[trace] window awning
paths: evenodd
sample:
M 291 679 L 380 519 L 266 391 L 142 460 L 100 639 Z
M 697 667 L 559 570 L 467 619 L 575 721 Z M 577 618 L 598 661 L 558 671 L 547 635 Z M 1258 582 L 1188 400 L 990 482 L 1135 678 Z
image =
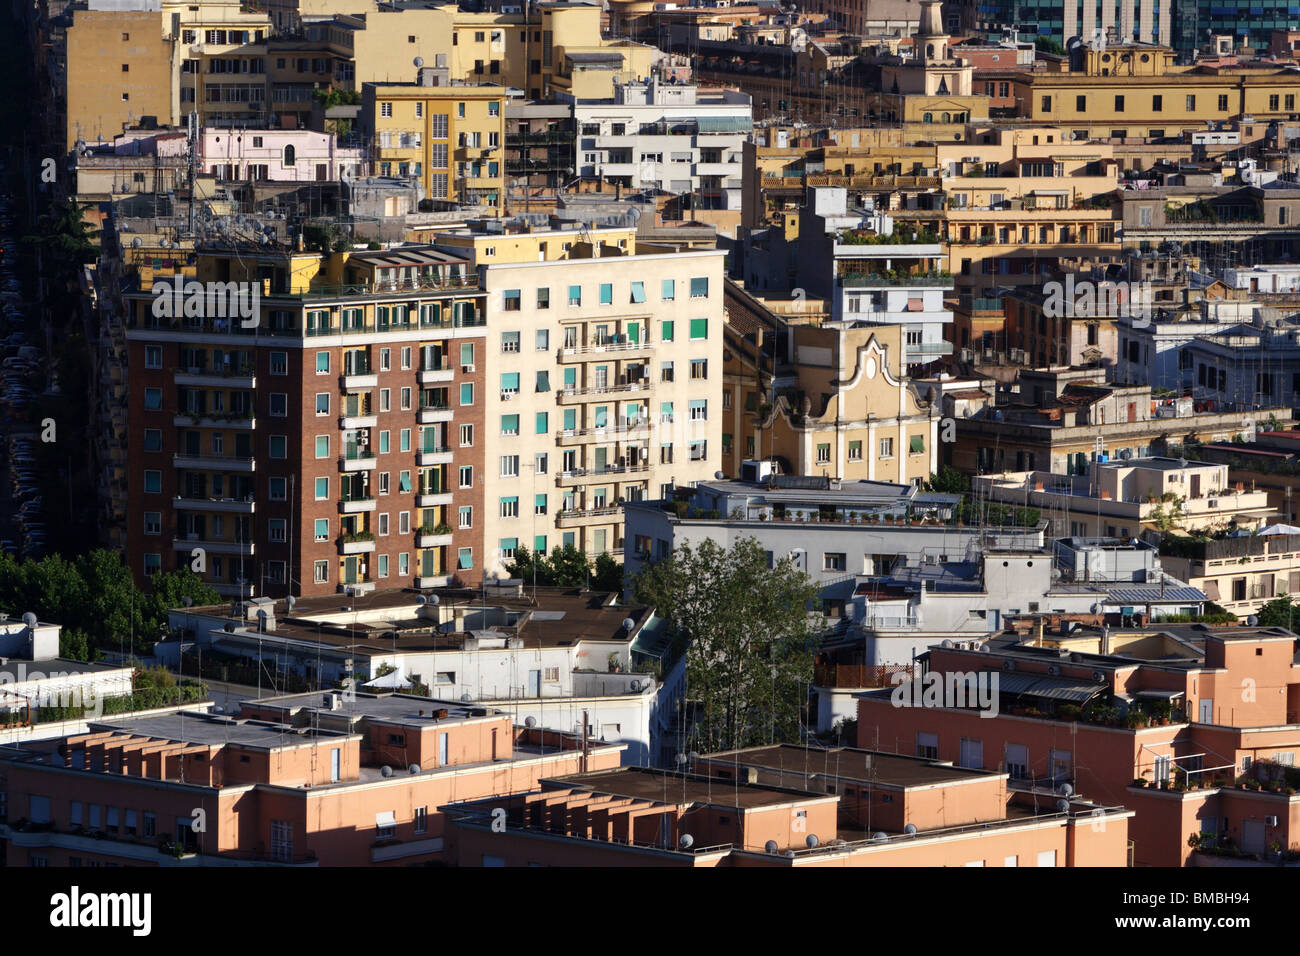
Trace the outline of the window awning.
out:
M 1106 685 L 1099 683 L 1084 682 L 1035 674 L 1023 674 L 998 672 L 998 689 L 1000 693 L 1034 697 L 1083 704 L 1105 689 Z
M 696 120 L 698 131 L 702 133 L 751 132 L 753 124 L 749 117 L 741 116 L 698 116 Z
M 1146 698 L 1167 700 L 1171 701 L 1184 695 L 1185 691 L 1181 690 L 1150 689 L 1136 692 L 1135 696 L 1139 698 Z
M 394 827 L 396 822 L 394 812 L 390 811 L 376 813 L 376 826 L 381 828 L 386 827 Z

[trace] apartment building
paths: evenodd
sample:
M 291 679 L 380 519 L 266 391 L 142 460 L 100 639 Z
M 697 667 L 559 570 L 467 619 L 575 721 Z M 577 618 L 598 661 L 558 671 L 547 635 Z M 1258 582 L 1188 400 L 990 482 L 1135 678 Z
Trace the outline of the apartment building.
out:
M 486 206 L 498 210 L 504 209 L 505 193 L 504 141 L 505 133 L 505 89 L 499 86 L 431 85 L 440 78 L 430 68 L 424 68 L 419 83 L 363 84 L 360 131 L 371 143 L 373 172 L 384 176 L 415 177 L 431 200 Z
M 613 98 L 599 100 L 571 99 L 576 135 L 572 168 L 576 175 L 636 190 L 647 189 L 698 196 L 692 208 L 739 210 L 741 197 L 742 145 L 753 128 L 749 96 L 727 89 L 702 89 L 693 84 L 669 82 L 658 75 L 614 85 Z
M 990 687 L 997 696 L 997 711 L 962 705 L 954 697 L 931 706 L 900 708 L 891 703 L 891 690 L 863 692 L 859 702 L 858 746 L 890 741 L 899 752 L 1009 773 L 1013 786 L 1033 782 L 1060 792 L 1064 783 L 1105 803 L 1121 803 L 1135 813 L 1130 826 L 1134 862 L 1140 866 L 1197 865 L 1202 848 L 1230 846 L 1263 858 L 1270 843 L 1290 848 L 1300 831 L 1300 801 L 1281 783 L 1283 770 L 1294 762 L 1300 689 L 1293 664 L 1295 635 L 1285 629 L 1172 625 L 1153 629 L 1065 626 L 1004 633 L 974 649 L 932 647 L 921 664 L 950 687 L 957 681 Z M 1242 695 L 1243 686 L 1258 687 L 1259 693 Z M 1189 835 L 1197 836 L 1197 848 L 1189 847 Z
M 875 750 L 778 745 L 696 757 L 687 773 L 631 768 L 545 779 L 534 790 L 495 802 L 465 800 L 443 808 L 447 816 L 447 852 L 459 866 L 813 867 L 1000 866 L 1123 866 L 1130 812 L 1074 797 L 1063 802 L 1008 787 L 1007 773 L 968 770 Z M 506 808 L 505 833 L 491 831 L 493 809 Z
M 1300 432 L 1293 428 L 1257 432 L 1254 440 L 1247 442 L 1216 442 L 1197 445 L 1196 455 L 1203 460 L 1228 464 L 1230 480 L 1267 493 L 1270 506 L 1281 522 L 1295 525 L 1300 523 L 1300 448 Z
M 452 450 L 458 429 L 483 427 L 473 407 L 459 408 L 448 398 L 462 387 L 482 388 L 479 360 L 485 343 L 483 297 L 469 263 L 453 255 L 421 247 L 366 254 L 285 252 L 258 245 L 211 244 L 198 250 L 197 280 L 206 288 L 255 284 L 261 298 L 256 322 L 210 306 L 188 292 L 190 308 L 162 310 L 162 276 L 143 277 L 137 291 L 128 294 L 129 429 L 128 558 L 138 582 L 173 567 L 191 567 L 222 594 L 237 596 L 333 593 L 347 586 L 360 591 L 381 587 L 437 586 L 456 574 L 465 582 L 481 575 L 481 535 L 453 527 L 457 507 L 478 507 L 483 495 L 481 459 L 472 444 Z
M 754 538 L 774 559 L 787 556 L 825 590 L 823 597 L 831 603 L 825 609 L 834 616 L 842 616 L 858 574 L 883 575 L 897 564 L 919 565 L 964 552 L 981 538 L 1004 547 L 1039 548 L 1043 543 L 1042 527 L 988 529 L 978 524 L 963 524 L 956 510 L 960 496 L 921 491 L 917 485 L 864 480 L 844 481 L 821 477 L 771 475 L 770 461 L 745 462 L 739 479 L 703 482 L 671 500 L 633 503 L 624 505 L 629 547 L 624 567 L 633 575 L 649 561 L 662 560 L 681 546 L 695 547 L 707 539 L 726 549 L 741 539 Z
M 468 797 L 529 791 L 547 776 L 617 767 L 622 747 L 558 732 L 514 725 L 509 713 L 435 699 L 403 695 L 357 695 L 346 703 L 335 693 L 292 708 L 295 723 L 264 719 L 263 713 L 283 711 L 249 702 L 248 713 L 222 717 L 200 709 L 93 722 L 87 732 L 0 751 L 0 790 L 7 795 L 7 816 L 0 825 L 10 866 L 215 866 L 266 865 L 295 867 L 428 864 L 446 860 L 444 803 Z
M 1207 121 L 1228 122 L 1251 120 L 1261 137 L 1270 120 L 1283 120 L 1296 111 L 1296 99 L 1300 92 L 1300 77 L 1282 63 L 1249 65 L 1233 63 L 1220 66 L 1175 66 L 1176 53 L 1167 46 L 1153 43 L 1125 43 L 1077 50 L 1075 67 L 1067 72 L 1045 71 L 1020 73 L 1013 81 L 1013 91 L 1018 100 L 1020 117 L 1065 128 L 1073 139 L 1163 138 L 1203 130 Z
M 280 130 L 245 128 L 209 128 L 202 129 L 198 144 L 198 160 L 200 168 L 222 181 L 331 182 L 346 178 L 358 178 L 369 170 L 369 158 L 361 147 L 341 147 L 335 134 L 305 130 Z
M 156 3 L 139 0 L 134 9 L 123 3 L 89 0 L 85 8 L 72 11 L 72 23 L 66 28 L 66 51 L 61 63 L 64 72 L 56 79 L 66 95 L 65 134 L 66 149 L 71 150 L 79 140 L 89 142 L 109 140 L 145 115 L 152 115 L 167 123 L 177 119 L 171 91 L 173 44 L 165 29 Z
M 1100 37 L 1113 43 L 1133 40 L 1145 43 L 1171 42 L 1171 8 L 1144 4 L 1137 0 L 1119 0 L 1115 2 L 1075 4 L 1047 0 L 1030 7 L 1007 0 L 995 0 L 969 10 L 974 18 L 971 26 L 992 36 L 1000 34 L 1004 29 L 1021 25 L 1032 33 L 1035 26 L 1039 35 L 1050 36 L 1062 44 L 1076 36 L 1089 40 Z
M 1275 597 L 1300 592 L 1300 535 L 1293 533 L 1293 525 L 1266 525 L 1256 534 L 1213 538 L 1166 534 L 1160 544 L 1165 565 L 1175 574 L 1206 593 L 1208 598 L 1240 618 L 1246 618 Z
M 1260 527 L 1273 512 L 1266 494 L 1230 481 L 1227 465 L 1160 457 L 1138 457 L 1111 461 L 1099 459 L 1090 463 L 1087 476 L 1035 471 L 976 476 L 972 480 L 973 488 L 990 500 L 1039 508 L 1050 515 L 1058 534 L 1130 537 L 1162 531 L 1203 532 L 1242 529 L 1248 531 Z
M 717 473 L 722 453 L 723 252 L 718 250 L 648 253 L 639 250 L 633 228 L 558 223 L 546 229 L 517 222 L 489 231 L 456 230 L 439 236 L 440 246 L 469 256 L 482 273 L 490 333 L 483 388 L 461 392 L 460 401 L 483 410 L 483 460 L 493 486 L 478 513 L 462 519 L 475 522 L 488 550 L 485 568 L 500 575 L 521 543 L 535 551 L 571 544 L 592 557 L 624 550 L 620 503 L 658 497 Z
M 1055 367 L 1038 371 L 1020 369 L 1017 390 L 996 404 L 989 404 L 955 420 L 957 441 L 943 446 L 946 463 L 971 474 L 1005 471 L 1049 471 L 1061 474 L 1086 474 L 1089 463 L 1105 457 L 1121 459 L 1173 453 L 1190 443 L 1201 441 L 1230 441 L 1235 435 L 1248 439 L 1258 425 L 1290 422 L 1290 408 L 1218 403 L 1211 409 L 1196 409 L 1194 401 L 1173 397 L 1152 398 L 1150 385 L 1106 384 L 1104 369 Z

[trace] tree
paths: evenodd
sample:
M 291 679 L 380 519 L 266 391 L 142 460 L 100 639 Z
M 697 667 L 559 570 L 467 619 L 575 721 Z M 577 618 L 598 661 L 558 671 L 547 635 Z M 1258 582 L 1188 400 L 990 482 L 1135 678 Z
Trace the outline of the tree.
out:
M 705 752 L 799 738 L 802 703 L 813 672 L 813 658 L 824 619 L 806 609 L 818 598 L 819 588 L 786 557 L 770 568 L 766 554 L 754 538 L 744 538 L 727 550 L 710 540 L 677 549 L 670 559 L 649 564 L 633 579 L 636 600 L 654 607 L 657 614 L 666 619 L 675 645 L 685 651 L 689 696 L 697 703 L 696 746 Z
M 99 549 L 79 557 L 77 566 L 86 585 L 87 601 L 79 624 L 86 630 L 94 646 L 104 648 L 144 649 L 160 636 L 157 629 L 146 632 L 144 616 L 146 601 L 136 588 L 130 572 L 116 552 Z
M 203 583 L 202 579 L 187 566 L 153 577 L 153 592 L 144 598 L 144 606 L 142 630 L 146 634 L 157 633 L 168 626 L 170 611 L 185 606 L 185 597 L 190 598 L 190 606 L 203 607 L 222 603 L 222 598 L 216 590 Z
M 1272 600 L 1263 605 L 1255 615 L 1260 627 L 1274 627 L 1278 626 L 1292 629 L 1294 622 L 1295 605 L 1289 595 L 1283 595 Z
M 549 560 L 554 585 L 561 587 L 579 587 L 588 585 L 590 577 L 590 565 L 587 555 L 571 544 L 553 547 Z
M 926 489 L 931 492 L 955 494 L 967 494 L 970 489 L 970 480 L 968 476 L 949 465 L 944 464 L 937 473 L 932 473 L 929 480 L 926 484 Z
M 607 554 L 602 552 L 594 563 L 592 582 L 592 588 L 599 591 L 622 592 L 624 585 L 624 567 Z

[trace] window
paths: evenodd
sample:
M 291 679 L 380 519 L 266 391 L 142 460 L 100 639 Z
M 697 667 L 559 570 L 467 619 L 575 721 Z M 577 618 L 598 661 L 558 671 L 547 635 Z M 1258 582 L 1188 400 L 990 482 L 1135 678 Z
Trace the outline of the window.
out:
M 161 493 L 161 471 L 155 470 L 146 470 L 144 473 L 144 491 L 147 493 Z
M 473 405 L 474 401 L 474 387 L 473 383 L 462 383 L 460 386 L 460 404 L 463 406 Z
M 269 397 L 268 411 L 271 417 L 287 417 L 287 393 L 271 393 Z
M 691 319 L 689 328 L 690 332 L 690 339 L 694 341 L 707 339 L 708 335 L 708 320 L 704 318 Z
M 665 301 L 671 301 L 675 299 L 675 279 L 662 279 L 661 298 Z
M 427 832 L 427 807 L 422 806 L 414 809 L 414 832 L 417 834 L 422 834 Z
M 537 351 L 549 351 L 549 330 L 545 329 L 537 329 L 535 335 L 535 347 Z
M 519 415 L 501 415 L 501 435 L 511 437 L 519 435 Z
M 708 375 L 707 368 L 707 359 L 692 359 L 690 362 L 690 378 L 694 380 L 699 380 L 706 379 Z
M 501 351 L 504 353 L 518 353 L 520 350 L 520 332 L 516 331 L 502 332 L 501 341 Z
M 329 496 L 329 477 L 319 477 L 314 480 L 314 496 L 315 500 L 326 500 Z
M 1153 95 L 1152 102 L 1152 112 L 1162 112 L 1163 100 L 1162 95 Z
M 708 297 L 709 281 L 707 277 L 693 278 L 690 281 L 690 298 Z
M 460 466 L 459 471 L 459 487 L 463 489 L 473 487 L 473 466 Z
M 536 374 L 535 391 L 539 393 L 550 391 L 549 378 L 549 372 L 544 370 L 539 370 Z
M 147 410 L 157 410 L 162 408 L 162 389 L 154 387 L 147 387 L 144 391 L 144 408 Z
M 534 515 L 546 515 L 548 512 L 548 496 L 544 493 L 535 493 Z
M 581 285 L 570 285 L 568 294 L 569 306 L 574 307 L 581 306 Z
M 270 477 L 268 484 L 269 499 L 275 501 L 286 501 L 286 479 L 282 477 Z
M 470 506 L 460 506 L 458 511 L 459 519 L 458 527 L 461 529 L 473 529 L 473 508 Z
M 145 451 L 160 451 L 162 447 L 162 431 L 159 429 L 145 429 L 144 432 L 143 446 Z
M 517 518 L 519 514 L 518 497 L 500 497 L 500 518 Z
M 880 458 L 893 458 L 893 438 L 883 438 L 880 442 Z
M 823 556 L 823 570 L 828 571 L 838 571 L 843 572 L 846 568 L 846 553 L 838 553 L 826 552 Z
M 330 353 L 326 351 L 316 352 L 316 370 L 317 374 L 328 374 L 330 370 Z
M 535 434 L 542 435 L 549 433 L 549 413 L 545 412 L 537 412 L 535 415 Z
M 924 437 L 919 435 L 910 436 L 909 443 L 909 454 L 921 454 L 925 452 L 925 446 Z
M 692 421 L 704 421 L 708 419 L 707 404 L 707 400 L 700 399 L 689 401 L 689 419 Z M 828 450 L 830 446 L 826 446 Z
M 472 548 L 458 548 L 458 555 L 457 566 L 458 570 L 468 570 L 473 569 Z
M 938 759 L 938 734 L 923 732 L 918 732 L 916 736 L 916 756 L 932 760 Z
M 144 533 L 147 535 L 157 535 L 161 534 L 161 513 L 157 512 L 145 512 L 144 517 Z
M 330 440 L 328 435 L 320 435 L 315 437 L 315 458 L 320 459 L 329 457 L 329 450 Z
M 268 522 L 268 537 L 271 542 L 284 542 L 286 539 L 286 519 L 280 518 L 278 519 L 270 519 Z
M 539 288 L 537 291 L 537 309 L 541 310 L 545 309 L 549 309 L 549 288 Z
M 632 281 L 630 289 L 630 302 L 635 304 L 638 303 L 644 303 L 646 299 L 645 295 L 644 282 L 640 281 Z
M 287 437 L 282 435 L 272 435 L 269 439 L 269 456 L 273 459 L 287 459 Z
M 329 519 L 323 518 L 314 520 L 314 541 L 319 542 L 329 541 Z
M 660 338 L 662 342 L 672 342 L 674 339 L 674 325 L 673 321 L 662 321 L 661 328 Z
M 848 459 L 851 461 L 860 461 L 862 458 L 862 441 L 858 440 L 853 440 L 848 442 Z
M 473 447 L 473 424 L 463 424 L 459 426 L 459 443 L 461 447 Z
M 819 443 L 817 446 L 816 460 L 817 464 L 828 464 L 830 461 L 830 443 Z
M 661 364 L 661 381 L 668 382 L 674 381 L 674 363 L 671 361 L 666 361 Z
M 517 477 L 519 474 L 519 455 L 500 456 L 500 473 L 501 477 Z
M 145 346 L 145 368 L 152 369 L 162 369 L 162 350 L 160 346 Z
M 313 565 L 314 579 L 314 583 L 319 584 L 329 583 L 329 561 L 325 560 L 316 560 Z
M 599 287 L 599 304 L 604 305 L 611 305 L 613 302 L 613 287 L 611 283 L 602 283 Z
M 1224 94 L 1218 96 L 1218 102 L 1217 109 L 1221 112 L 1226 112 L 1229 108 L 1228 103 L 1229 99 L 1228 95 Z

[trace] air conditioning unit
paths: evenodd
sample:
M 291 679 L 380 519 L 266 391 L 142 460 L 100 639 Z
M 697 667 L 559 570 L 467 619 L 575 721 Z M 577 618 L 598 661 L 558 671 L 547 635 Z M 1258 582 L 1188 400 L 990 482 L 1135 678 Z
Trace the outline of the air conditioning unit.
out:
M 1276 827 L 1279 825 L 1277 816 L 1271 815 L 1265 818 L 1265 822 L 1267 826 L 1272 827 Z
M 1047 669 L 1047 673 L 1052 676 L 1057 676 L 1060 672 L 1059 666 L 1052 664 Z
M 462 373 L 471 373 L 475 371 L 475 366 L 471 364 L 472 365 L 462 365 L 461 368 Z

